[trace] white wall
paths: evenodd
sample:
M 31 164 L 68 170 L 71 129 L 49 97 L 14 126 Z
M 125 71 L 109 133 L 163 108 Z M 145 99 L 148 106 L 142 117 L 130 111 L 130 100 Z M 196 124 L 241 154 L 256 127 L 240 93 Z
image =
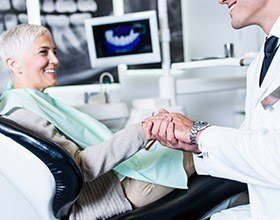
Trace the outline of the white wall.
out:
M 216 55 L 223 54 L 223 45 L 226 43 L 234 43 L 236 50 L 238 56 L 242 53 L 258 49 L 262 39 L 255 33 L 259 32 L 259 27 L 251 27 L 247 28 L 237 31 L 232 28 L 230 24 L 230 20 L 229 11 L 226 6 L 218 4 L 218 0 L 187 0 L 188 4 L 186 5 L 187 9 L 182 10 L 187 13 L 186 17 L 187 21 L 185 23 L 186 35 L 189 31 L 189 35 L 184 37 L 189 38 L 190 43 L 189 48 L 190 57 L 195 57 Z

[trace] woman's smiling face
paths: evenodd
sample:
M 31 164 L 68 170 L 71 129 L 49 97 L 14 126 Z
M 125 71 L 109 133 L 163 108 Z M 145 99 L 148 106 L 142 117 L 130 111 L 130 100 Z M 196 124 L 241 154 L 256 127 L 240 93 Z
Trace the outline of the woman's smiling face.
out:
M 55 46 L 51 36 L 48 34 L 43 34 L 36 39 L 32 44 L 25 54 L 23 58 L 20 70 L 21 71 L 20 75 L 20 79 L 24 81 L 24 87 L 29 88 L 35 89 L 41 91 L 48 87 L 55 86 L 57 82 L 57 75 L 56 71 L 59 66 L 59 61 L 55 54 L 56 52 Z M 22 84 L 21 82 L 18 83 Z

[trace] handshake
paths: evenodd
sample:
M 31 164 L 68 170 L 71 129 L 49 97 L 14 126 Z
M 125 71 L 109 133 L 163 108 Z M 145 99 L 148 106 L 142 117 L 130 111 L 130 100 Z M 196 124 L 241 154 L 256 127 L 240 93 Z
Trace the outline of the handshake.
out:
M 177 113 L 170 113 L 162 108 L 157 115 L 149 117 L 142 122 L 142 127 L 144 131 L 146 138 L 153 143 L 157 140 L 162 145 L 174 149 L 186 151 L 198 154 L 202 152 L 200 152 L 196 143 L 202 130 L 209 126 L 207 123 L 203 126 L 201 130 L 197 129 L 194 129 L 194 122 L 181 114 Z

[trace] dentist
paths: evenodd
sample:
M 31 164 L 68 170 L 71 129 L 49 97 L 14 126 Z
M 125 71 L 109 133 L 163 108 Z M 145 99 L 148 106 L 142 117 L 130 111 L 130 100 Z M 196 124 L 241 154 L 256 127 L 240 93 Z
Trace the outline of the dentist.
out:
M 191 120 L 180 114 L 167 112 L 163 110 L 156 116 L 147 120 L 153 122 L 153 127 L 150 131 L 153 138 L 157 139 L 163 144 L 169 147 L 194 153 L 195 168 L 198 174 L 232 179 L 248 184 L 250 204 L 228 209 L 214 215 L 210 219 L 280 219 L 279 205 L 280 201 L 280 87 L 280 51 L 279 47 L 280 29 L 280 0 L 218 0 L 222 4 L 226 4 L 230 10 L 231 22 L 232 26 L 237 29 L 252 25 L 259 25 L 268 36 L 260 52 L 248 69 L 247 77 L 246 118 L 239 129 L 216 126 L 210 126 L 207 122 Z M 162 119 L 164 114 L 167 119 Z

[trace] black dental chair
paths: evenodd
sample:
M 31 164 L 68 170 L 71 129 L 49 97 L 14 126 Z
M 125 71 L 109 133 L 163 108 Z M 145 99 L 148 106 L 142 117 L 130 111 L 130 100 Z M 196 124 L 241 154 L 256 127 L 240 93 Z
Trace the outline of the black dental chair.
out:
M 46 220 L 63 219 L 67 219 L 71 206 L 77 198 L 83 186 L 83 177 L 82 172 L 69 153 L 50 140 L 43 137 L 17 124 L 10 120 L 0 117 L 0 219 L 11 220 L 17 219 L 26 220 L 33 220 L 42 219 Z M 172 219 L 198 219 L 211 209 L 224 200 L 247 189 L 245 184 L 213 177 L 193 175 L 189 180 L 189 190 L 175 190 L 171 193 L 163 198 L 149 205 L 111 218 L 112 220 L 127 219 L 159 219 L 163 220 Z
M 121 215 L 111 218 L 111 220 L 130 220 L 134 219 L 147 220 L 153 219 L 154 220 L 173 220 L 178 219 L 193 220 L 200 219 L 203 215 L 223 201 L 231 197 L 247 190 L 247 185 L 241 183 L 229 180 L 207 176 L 201 176 L 194 174 L 189 179 L 189 190 L 183 190 L 177 189 L 161 199 L 155 202 L 144 207 L 139 208 L 133 211 L 125 213 Z
M 10 120 L 0 117 L 0 220 L 15 220 L 19 219 L 24 220 L 49 220 L 60 219 L 68 215 L 71 206 L 78 196 L 83 186 L 83 176 L 79 167 L 71 155 L 59 146 L 51 141 L 17 124 Z

